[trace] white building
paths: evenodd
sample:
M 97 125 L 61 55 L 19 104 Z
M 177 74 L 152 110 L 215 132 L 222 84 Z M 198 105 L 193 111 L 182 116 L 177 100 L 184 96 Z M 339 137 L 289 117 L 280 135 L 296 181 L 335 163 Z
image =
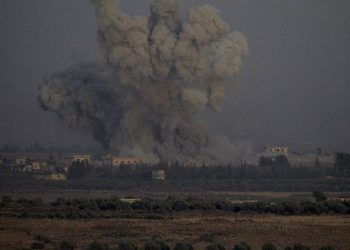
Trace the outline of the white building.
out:
M 155 170 L 157 171 L 152 171 L 152 179 L 156 180 L 160 180 L 164 181 L 166 178 L 165 170 Z

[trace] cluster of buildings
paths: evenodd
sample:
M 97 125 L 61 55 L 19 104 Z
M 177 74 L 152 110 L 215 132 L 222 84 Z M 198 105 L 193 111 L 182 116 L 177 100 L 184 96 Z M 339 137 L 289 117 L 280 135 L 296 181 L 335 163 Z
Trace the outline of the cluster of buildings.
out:
M 33 154 L 0 154 L 0 166 L 5 167 L 11 170 L 30 174 L 34 177 L 38 179 L 61 181 L 67 180 L 67 176 L 69 169 L 73 163 L 82 163 L 97 168 L 104 168 L 113 172 L 113 169 L 117 169 L 122 166 L 136 166 L 142 163 L 142 159 L 135 157 L 121 157 L 109 155 L 103 157 L 99 159 L 95 159 L 90 155 L 69 155 L 63 156 L 57 155 Z M 155 179 L 162 179 L 162 177 L 158 177 L 156 173 L 154 173 Z M 165 172 L 164 174 L 164 180 L 165 178 Z
M 0 165 L 14 171 L 20 171 L 18 172 L 28 173 L 32 174 L 35 178 L 40 179 L 53 180 L 62 181 L 66 180 L 66 175 L 62 171 L 58 171 L 52 158 L 40 156 L 38 154 L 34 155 L 30 155 L 22 154 L 23 155 L 15 154 L 6 154 L 0 156 Z
M 141 159 L 137 157 L 124 157 L 109 155 L 104 156 L 99 158 L 95 158 L 88 154 L 80 155 L 82 154 L 61 155 L 59 154 L 55 155 L 39 154 L 23 154 L 15 153 L 1 154 L 0 152 L 0 167 L 5 167 L 9 169 L 29 174 L 38 179 L 61 181 L 67 180 L 67 175 L 71 166 L 75 163 L 82 163 L 95 168 L 104 168 L 112 173 L 122 166 L 135 167 L 142 163 Z M 247 164 L 258 166 L 262 157 L 269 160 L 266 162 L 272 161 L 280 156 L 284 156 L 292 167 L 304 166 L 305 167 L 312 167 L 316 166 L 333 168 L 335 162 L 336 154 L 319 150 L 301 153 L 292 152 L 289 147 L 281 146 L 267 146 L 263 152 L 251 154 L 245 160 Z M 166 180 L 166 174 L 164 170 L 156 170 L 152 172 L 152 179 L 157 180 Z
M 272 160 L 279 156 L 285 156 L 289 163 L 293 167 L 297 167 L 301 166 L 306 167 L 314 167 L 316 163 L 321 167 L 327 168 L 328 167 L 333 169 L 336 158 L 336 154 L 332 152 L 328 152 L 317 149 L 310 151 L 300 152 L 296 152 L 292 151 L 289 147 L 285 146 L 267 146 L 263 152 L 250 154 L 246 162 L 252 165 L 259 165 L 259 159 L 262 157 L 268 158 Z

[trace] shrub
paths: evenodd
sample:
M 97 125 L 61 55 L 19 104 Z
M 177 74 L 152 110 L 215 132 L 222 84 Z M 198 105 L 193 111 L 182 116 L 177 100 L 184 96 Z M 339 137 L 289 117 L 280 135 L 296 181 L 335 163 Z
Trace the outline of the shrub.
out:
M 2 196 L 1 202 L 3 203 L 7 203 L 5 204 L 13 202 L 13 199 L 9 196 Z
M 152 241 L 151 241 L 145 244 L 144 249 L 145 250 L 170 250 L 170 248 L 167 244 L 160 240 L 154 240 Z
M 234 250 L 251 250 L 251 247 L 246 243 L 244 242 L 239 243 L 241 244 L 236 244 L 233 249 Z
M 31 199 L 30 204 L 34 207 L 39 207 L 44 205 L 44 203 L 42 199 L 40 198 L 36 198 L 32 200 Z
M 331 246 L 325 246 L 323 247 L 322 247 L 318 250 L 335 250 L 335 248 Z
M 72 241 L 62 241 L 60 247 L 61 250 L 74 250 L 76 247 L 74 242 Z
M 29 216 L 28 212 L 24 211 L 25 212 L 21 212 L 21 213 L 17 215 L 17 218 L 28 218 Z
M 138 249 L 136 245 L 132 243 L 127 241 L 122 241 L 124 242 L 120 242 L 118 245 L 118 246 L 117 250 L 136 250 Z
M 320 191 L 314 191 L 313 193 L 313 197 L 314 197 L 316 201 L 321 202 L 321 201 L 325 201 L 327 200 L 327 196 L 325 195 L 326 194 Z
M 261 249 L 264 250 L 277 250 L 277 249 L 273 244 L 267 243 L 263 245 Z
M 211 244 L 213 245 L 209 245 L 207 248 L 207 250 L 225 250 L 225 246 L 224 248 L 221 244 Z
M 153 242 L 147 242 L 144 247 L 144 250 L 161 250 L 161 246 L 155 242 L 151 241 Z
M 105 244 L 95 241 L 92 243 L 91 243 L 87 249 L 90 250 L 107 250 L 108 248 Z
M 45 246 L 43 243 L 39 242 L 33 242 L 31 246 L 31 249 L 44 249 L 45 247 Z
M 191 244 L 187 243 L 177 243 L 174 248 L 174 250 L 194 250 L 193 246 Z
M 156 242 L 160 245 L 161 249 L 162 250 L 170 250 L 170 247 L 164 242 L 160 240 L 159 240 L 154 241 Z
M 201 235 L 200 237 L 201 241 L 204 241 L 209 243 L 210 242 L 214 242 L 214 238 L 215 238 L 214 234 L 204 233 L 206 234 Z
M 35 240 L 39 242 L 45 243 L 46 244 L 51 242 L 51 240 L 47 237 L 43 235 L 36 235 L 32 238 Z
M 312 250 L 308 247 L 300 244 L 295 244 L 292 249 L 295 250 Z

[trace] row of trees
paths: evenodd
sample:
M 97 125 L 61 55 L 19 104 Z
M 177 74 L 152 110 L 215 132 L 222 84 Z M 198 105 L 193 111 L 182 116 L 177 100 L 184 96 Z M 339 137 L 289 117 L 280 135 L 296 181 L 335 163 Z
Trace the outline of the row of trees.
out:
M 138 250 L 137 245 L 131 242 L 127 241 L 120 242 L 117 246 L 112 248 L 107 245 L 100 242 L 95 241 L 88 246 L 86 250 L 113 250 L 111 249 L 120 250 Z M 140 250 L 171 250 L 171 247 L 162 240 L 153 240 L 146 243 Z M 192 244 L 184 242 L 181 242 L 176 244 L 173 248 L 173 250 L 195 250 Z M 245 241 L 240 243 L 236 244 L 232 247 L 232 250 L 250 250 L 252 249 Z M 60 250 L 72 250 L 76 249 L 74 242 L 64 241 L 61 244 Z M 285 250 L 310 250 L 310 247 L 300 244 L 296 244 L 292 246 L 286 247 L 285 246 Z M 218 243 L 214 243 L 216 244 L 211 244 L 206 247 L 206 250 L 227 250 L 224 246 Z M 261 250 L 277 250 L 277 248 L 274 244 L 266 243 L 260 247 Z M 325 246 L 318 249 L 320 250 L 337 250 L 331 246 Z
M 263 168 L 246 164 L 237 167 L 229 165 L 225 166 L 210 167 L 206 166 L 198 167 L 184 167 L 176 165 L 166 165 L 160 164 L 152 166 L 144 165 L 139 165 L 135 167 L 123 166 L 117 169 L 98 169 L 87 166 L 82 163 L 73 163 L 69 171 L 68 175 L 70 179 L 81 179 L 88 176 L 89 177 L 107 179 L 119 179 L 124 180 L 128 179 L 139 180 L 147 180 L 151 179 L 151 174 L 153 170 L 165 170 L 167 179 L 172 180 L 202 180 L 215 179 L 219 180 L 246 179 L 307 179 L 324 178 L 328 176 L 345 177 L 350 177 L 350 175 L 337 172 L 331 168 L 292 167 L 288 168 L 282 167 Z
M 85 199 L 58 199 L 54 202 L 48 204 L 39 199 L 29 200 L 24 199 L 14 200 L 8 197 L 3 197 L 0 205 L 6 212 L 8 208 L 15 208 L 19 211 L 29 212 L 31 207 L 38 207 L 45 208 L 42 214 L 27 214 L 27 216 L 52 217 L 52 212 L 60 218 L 79 217 L 83 216 L 88 217 L 92 217 L 108 215 L 116 216 L 125 215 L 125 217 L 139 215 L 165 215 L 185 211 L 210 211 L 219 210 L 237 213 L 239 212 L 248 213 L 266 213 L 284 215 L 323 214 L 350 214 L 350 201 L 338 201 L 326 200 L 322 193 L 314 192 L 315 201 L 289 201 L 267 202 L 256 202 L 236 203 L 232 201 L 187 197 L 189 198 L 176 198 L 171 196 L 166 199 L 152 199 L 146 198 L 130 203 L 124 202 L 117 197 L 107 198 Z M 67 211 L 71 214 L 68 216 Z M 67 215 L 62 217 L 62 214 Z
M 167 178 L 171 180 L 216 179 L 226 180 L 231 179 L 279 179 L 283 178 L 294 179 L 300 179 L 323 178 L 329 176 L 350 177 L 350 155 L 346 154 L 337 154 L 334 168 L 323 168 L 319 165 L 314 167 L 306 167 L 300 166 L 296 167 L 292 167 L 285 156 L 281 155 L 272 159 L 267 157 L 260 157 L 259 166 L 255 166 L 244 163 L 239 166 L 227 165 L 221 165 L 214 167 L 204 165 L 200 167 L 186 167 L 178 163 L 168 164 L 164 164 L 160 163 L 152 166 L 141 164 L 135 167 L 125 166 L 115 169 L 95 169 L 86 162 L 73 162 L 69 170 L 68 175 L 69 179 L 81 179 L 87 176 L 99 178 L 115 178 L 124 180 L 128 179 L 145 180 L 150 179 L 152 170 L 162 169 L 166 171 Z M 317 165 L 317 161 L 314 163 Z

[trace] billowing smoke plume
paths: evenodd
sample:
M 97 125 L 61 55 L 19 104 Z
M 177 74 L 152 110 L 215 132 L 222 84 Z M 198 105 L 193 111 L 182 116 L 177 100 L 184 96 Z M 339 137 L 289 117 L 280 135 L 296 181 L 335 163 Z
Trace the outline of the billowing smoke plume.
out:
M 200 163 L 227 162 L 233 159 L 235 149 L 227 139 L 209 136 L 204 126 L 195 120 L 198 115 L 208 109 L 220 111 L 226 84 L 239 73 L 242 65 L 241 58 L 249 52 L 245 37 L 240 33 L 231 31 L 227 23 L 222 20 L 218 11 L 208 4 L 189 12 L 185 22 L 180 19 L 178 11 L 179 6 L 177 0 L 152 0 L 150 7 L 151 13 L 149 18 L 143 17 L 132 17 L 122 12 L 120 5 L 111 0 L 94 0 L 98 25 L 98 39 L 101 50 L 101 59 L 99 63 L 90 63 L 76 66 L 67 70 L 53 75 L 41 84 L 39 100 L 43 108 L 57 113 L 69 126 L 87 128 L 91 130 L 94 138 L 106 148 L 116 150 L 121 154 L 135 154 L 148 159 Z

